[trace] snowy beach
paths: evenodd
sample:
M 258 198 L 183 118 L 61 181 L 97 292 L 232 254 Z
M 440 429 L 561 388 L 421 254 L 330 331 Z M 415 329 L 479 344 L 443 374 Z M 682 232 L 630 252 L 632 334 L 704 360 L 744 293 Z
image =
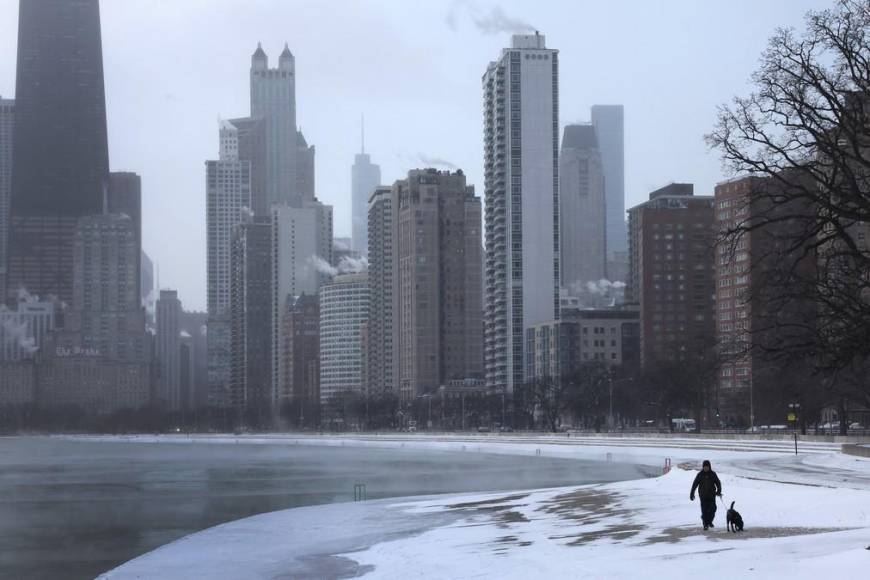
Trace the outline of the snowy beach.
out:
M 785 442 L 682 439 L 653 441 L 581 438 L 570 441 L 555 438 L 367 437 L 302 438 L 288 435 L 273 437 L 214 437 L 197 439 L 204 444 L 252 444 L 282 441 L 291 444 L 398 447 L 463 450 L 467 452 L 528 454 L 530 462 L 540 455 L 603 459 L 658 466 L 668 457 L 674 467 L 668 474 L 656 478 L 544 490 L 438 496 L 308 507 L 265 514 L 214 527 L 157 549 L 105 574 L 103 578 L 314 578 L 366 576 L 372 578 L 524 578 L 548 576 L 581 578 L 684 577 L 732 578 L 736 573 L 758 578 L 818 578 L 821 573 L 844 572 L 860 575 L 870 561 L 870 461 L 840 454 L 835 444 L 807 443 L 796 457 Z M 710 459 L 723 482 L 725 504 L 734 500 L 746 523 L 745 532 L 733 535 L 725 530 L 725 505 L 720 503 L 713 530 L 701 530 L 699 505 L 688 498 L 694 470 L 704 458 Z M 164 442 L 183 440 L 163 437 Z

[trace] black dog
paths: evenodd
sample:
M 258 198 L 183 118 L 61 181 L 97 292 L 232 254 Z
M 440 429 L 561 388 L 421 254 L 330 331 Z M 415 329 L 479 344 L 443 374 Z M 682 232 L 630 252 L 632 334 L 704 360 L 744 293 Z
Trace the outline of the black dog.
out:
M 726 514 L 726 530 L 733 532 L 743 531 L 744 527 L 744 523 L 741 514 L 734 509 L 734 501 L 732 501 L 731 505 Z

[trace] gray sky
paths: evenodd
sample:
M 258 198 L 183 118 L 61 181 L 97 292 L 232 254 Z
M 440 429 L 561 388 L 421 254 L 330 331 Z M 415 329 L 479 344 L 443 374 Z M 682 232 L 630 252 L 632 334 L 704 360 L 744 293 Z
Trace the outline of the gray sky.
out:
M 716 105 L 748 90 L 747 82 L 771 33 L 779 26 L 801 26 L 805 11 L 830 7 L 834 0 L 625 1 L 605 0 L 516 1 L 298 0 L 102 0 L 102 22 L 111 169 L 139 172 L 143 180 L 144 248 L 160 266 L 160 286 L 177 288 L 186 309 L 205 309 L 206 278 L 204 160 L 217 158 L 218 117 L 246 116 L 249 111 L 248 73 L 251 54 L 260 40 L 273 64 L 287 40 L 297 63 L 297 121 L 316 150 L 317 196 L 335 207 L 335 236 L 350 236 L 350 167 L 359 148 L 359 116 L 366 114 L 366 148 L 389 184 L 411 168 L 427 165 L 420 158 L 440 158 L 461 167 L 482 195 L 482 102 L 480 76 L 509 40 L 510 33 L 493 30 L 492 23 L 532 25 L 546 35 L 548 46 L 560 50 L 561 124 L 588 120 L 591 104 L 625 105 L 626 153 L 626 208 L 643 200 L 649 191 L 672 181 L 695 182 L 697 194 L 707 194 L 724 177 L 717 156 L 707 151 L 702 135 L 713 127 Z M 0 96 L 14 96 L 18 0 L 0 0 Z

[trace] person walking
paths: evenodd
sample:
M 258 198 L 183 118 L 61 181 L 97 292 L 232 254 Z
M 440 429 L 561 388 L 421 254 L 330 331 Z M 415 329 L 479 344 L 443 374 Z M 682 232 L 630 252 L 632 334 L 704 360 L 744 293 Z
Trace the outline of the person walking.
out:
M 716 497 L 722 495 L 722 486 L 717 474 L 713 471 L 709 460 L 704 460 L 702 464 L 702 468 L 695 477 L 690 493 L 690 501 L 694 501 L 696 488 L 697 489 L 701 507 L 702 520 L 704 531 L 713 526 L 713 520 L 717 509 L 716 502 Z

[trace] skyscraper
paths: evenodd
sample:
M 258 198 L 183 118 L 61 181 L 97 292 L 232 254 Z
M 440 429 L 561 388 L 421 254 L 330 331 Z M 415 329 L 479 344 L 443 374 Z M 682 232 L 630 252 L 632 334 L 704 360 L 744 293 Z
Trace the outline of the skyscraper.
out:
M 285 362 L 281 386 L 282 391 L 281 398 L 291 401 L 298 409 L 298 426 L 316 424 L 319 415 L 320 399 L 320 342 L 319 338 L 320 316 L 318 297 L 310 295 L 303 294 L 287 305 L 287 310 L 283 315 L 282 349 Z
M 301 201 L 301 195 L 297 188 L 297 138 L 295 84 L 295 59 L 286 44 L 279 58 L 278 68 L 269 69 L 267 56 L 259 44 L 253 55 L 250 73 L 250 85 L 251 117 L 263 119 L 265 126 L 266 154 L 265 165 L 265 188 L 266 208 L 276 203 L 299 205 Z
M 421 395 L 434 393 L 440 386 L 454 380 L 483 379 L 481 214 L 480 199 L 466 183 L 464 173 L 426 169 L 409 171 L 407 179 L 395 182 L 392 189 L 393 222 L 392 251 L 395 255 L 393 277 L 397 299 L 393 301 L 392 323 L 396 330 L 397 339 L 393 344 L 393 359 L 398 381 L 400 399 L 409 401 Z M 368 334 L 371 341 L 371 320 Z
M 107 202 L 107 212 L 113 214 L 126 215 L 130 217 L 137 247 L 141 249 L 142 239 L 141 181 L 140 175 L 132 172 L 111 172 L 109 176 L 109 186 Z M 141 287 L 141 256 L 137 254 L 135 260 L 137 288 Z M 141 290 L 137 289 L 136 302 L 141 303 Z
M 607 205 L 607 243 L 608 259 L 612 260 L 619 253 L 626 252 L 628 247 L 628 239 L 626 225 L 624 179 L 624 111 L 622 105 L 593 105 L 591 111 L 591 118 L 597 134 L 603 167 Z
M 231 266 L 231 370 L 230 397 L 232 405 L 239 409 L 246 408 L 255 411 L 262 425 L 272 404 L 271 389 L 271 277 L 272 273 L 271 256 L 271 225 L 269 219 L 264 217 L 237 226 L 233 232 Z
M 364 134 L 361 143 L 361 152 L 355 155 L 355 159 L 352 168 L 352 249 L 366 257 L 368 250 L 368 207 L 369 199 L 381 180 L 381 174 L 379 165 L 371 163 L 370 156 L 365 153 Z
M 219 130 L 220 146 L 219 161 L 206 161 L 207 231 L 207 304 L 209 319 L 208 326 L 209 402 L 214 405 L 228 404 L 230 373 L 230 260 L 232 231 L 250 214 L 251 198 L 251 163 L 239 159 L 238 129 L 230 123 L 222 122 Z
M 319 293 L 320 314 L 320 405 L 328 404 L 334 396 L 347 392 L 360 392 L 362 388 L 362 328 L 369 320 L 369 298 L 368 277 L 366 273 L 337 275 L 331 282 L 322 286 Z
M 601 160 L 595 128 L 591 125 L 569 125 L 565 127 L 560 156 L 560 212 L 561 272 L 562 286 L 575 296 L 585 283 L 598 281 L 606 276 L 606 211 L 605 186 Z
M 396 336 L 393 315 L 398 295 L 395 290 L 395 253 L 392 187 L 378 186 L 369 200 L 368 221 L 368 240 L 370 307 L 370 318 L 367 329 L 366 372 L 365 387 L 369 393 L 378 394 L 385 392 L 397 395 L 399 390 L 394 367 L 394 348 L 398 341 Z
M 107 214 L 80 218 L 74 241 L 74 286 L 73 301 L 67 315 L 66 330 L 80 335 L 80 348 L 93 350 L 105 359 L 141 363 L 150 359 L 150 342 L 146 340 L 144 311 L 139 298 L 139 265 L 140 247 L 134 221 L 127 214 Z
M 157 326 L 157 356 L 160 366 L 160 379 L 156 397 L 157 401 L 163 404 L 168 410 L 175 411 L 181 409 L 180 334 L 181 303 L 178 298 L 176 290 L 161 290 L 156 308 Z
M 713 226 L 713 196 L 695 196 L 692 183 L 674 183 L 650 193 L 649 200 L 629 209 L 630 245 L 630 272 L 625 301 L 639 304 L 641 364 L 645 366 L 658 362 L 688 360 L 710 347 L 714 335 Z
M 0 305 L 6 300 L 7 239 L 8 233 L 9 207 L 11 188 L 14 113 L 14 100 L 0 98 Z
M 54 296 L 66 303 L 72 303 L 73 271 L 72 242 L 79 217 L 102 213 L 109 179 L 109 171 L 99 5 L 98 0 L 31 0 L 20 3 L 15 115 L 13 146 L 15 169 L 12 178 L 7 284 L 14 288 L 23 287 L 35 295 Z
M 559 107 L 558 98 L 558 50 L 546 49 L 545 36 L 535 35 L 513 35 L 511 48 L 504 49 L 499 59 L 490 63 L 483 76 L 484 106 L 484 153 L 486 254 L 485 277 L 485 365 L 487 386 L 512 391 L 515 384 L 522 383 L 524 374 L 524 328 L 558 318 L 560 273 L 559 259 L 558 142 Z
M 272 390 L 273 402 L 277 404 L 280 397 L 287 396 L 286 390 L 282 389 L 280 381 L 286 374 L 284 367 L 286 360 L 282 355 L 281 346 L 283 342 L 282 331 L 284 314 L 297 297 L 303 294 L 316 295 L 322 283 L 327 280 L 332 259 L 332 240 L 333 230 L 332 207 L 316 201 L 303 202 L 302 208 L 276 204 L 272 210 L 272 292 L 271 296 L 272 320 Z

